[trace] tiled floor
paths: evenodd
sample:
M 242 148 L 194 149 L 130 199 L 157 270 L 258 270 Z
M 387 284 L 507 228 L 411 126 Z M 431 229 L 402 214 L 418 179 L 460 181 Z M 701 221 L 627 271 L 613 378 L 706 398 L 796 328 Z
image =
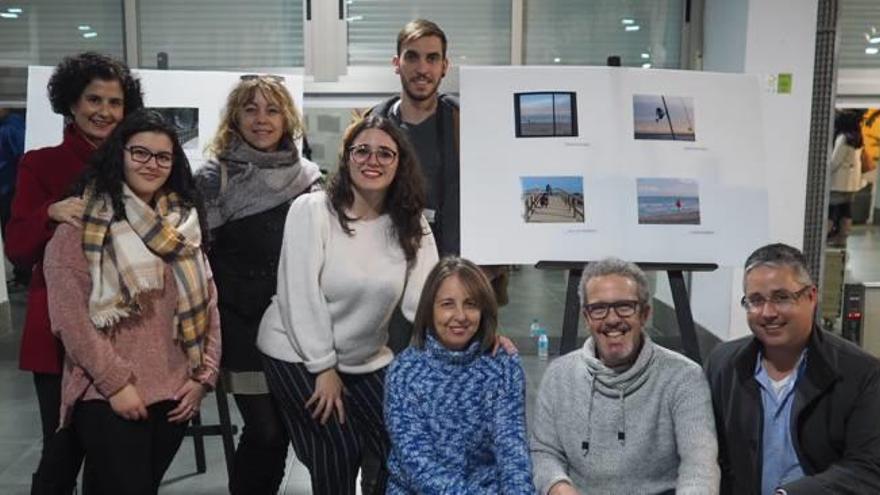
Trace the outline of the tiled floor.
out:
M 39 419 L 30 374 L 17 370 L 18 330 L 9 335 L 0 336 L 0 493 L 7 495 L 24 495 L 29 493 L 30 476 L 39 459 Z M 546 363 L 532 354 L 527 328 L 533 318 L 538 318 L 555 335 L 561 327 L 565 293 L 565 276 L 564 272 L 544 271 L 524 267 L 511 275 L 510 301 L 500 314 L 501 329 L 521 345 L 527 376 L 527 403 L 532 406 Z M 225 494 L 227 478 L 220 440 L 216 437 L 206 439 L 208 473 L 197 475 L 191 440 L 185 441 L 167 474 L 161 490 L 162 494 Z M 846 278 L 853 281 L 880 281 L 880 228 L 859 228 L 850 239 Z M 310 494 L 307 470 L 295 459 L 291 450 L 284 485 L 284 494 Z M 22 293 L 12 294 L 13 328 L 20 329 L 24 306 Z M 203 408 L 204 423 L 216 422 L 216 409 L 213 397 L 208 397 Z M 233 421 L 240 426 L 241 422 L 233 405 Z

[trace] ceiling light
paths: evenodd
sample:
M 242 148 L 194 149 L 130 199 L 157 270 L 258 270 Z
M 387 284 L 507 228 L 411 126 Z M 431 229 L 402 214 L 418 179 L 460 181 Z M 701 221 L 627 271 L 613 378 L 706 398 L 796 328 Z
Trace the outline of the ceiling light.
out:
M 872 44 L 880 44 L 880 36 L 872 36 L 874 37 L 870 37 L 868 41 Z
M 23 8 L 11 7 L 7 9 L 7 12 L 12 13 L 20 14 L 23 13 Z
M 77 29 L 80 31 L 90 31 L 91 29 L 92 28 L 88 25 L 79 25 Z
M 625 25 L 631 25 L 635 23 L 636 22 L 632 19 L 628 18 L 625 18 L 621 20 L 621 23 Z
M 643 65 L 642 63 L 642 68 L 643 68 L 647 69 L 652 67 L 652 64 L 648 63 L 644 63 Z
M 92 38 L 94 38 L 98 36 L 98 33 L 96 32 L 87 32 L 82 35 L 82 37 L 87 39 Z
M 12 19 L 16 19 L 18 18 L 18 14 L 9 12 L 4 12 L 0 13 L 0 18 Z
M 644 53 L 641 53 L 641 58 L 644 59 L 648 59 L 650 58 L 650 54 L 646 52 L 642 52 Z
M 625 31 L 631 32 L 635 31 L 639 31 L 640 27 L 639 25 L 629 25 L 625 26 Z
M 556 56 L 553 60 L 554 63 L 559 63 L 561 62 L 561 58 L 557 57 Z
M 865 49 L 865 53 L 871 55 L 878 54 L 876 53 L 880 52 L 880 48 L 874 47 L 868 47 Z

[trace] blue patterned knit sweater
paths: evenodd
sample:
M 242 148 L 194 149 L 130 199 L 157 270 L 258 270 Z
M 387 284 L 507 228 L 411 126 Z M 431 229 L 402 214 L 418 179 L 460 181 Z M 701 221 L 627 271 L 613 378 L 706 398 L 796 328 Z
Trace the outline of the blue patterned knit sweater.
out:
M 385 399 L 385 420 L 392 444 L 388 465 L 390 476 L 387 494 L 457 495 L 474 494 L 534 494 L 525 423 L 525 390 L 524 373 L 518 356 L 510 356 L 501 351 L 495 356 L 479 352 L 478 342 L 473 343 L 464 351 L 449 351 L 429 335 L 424 350 L 409 347 L 391 364 L 386 378 Z

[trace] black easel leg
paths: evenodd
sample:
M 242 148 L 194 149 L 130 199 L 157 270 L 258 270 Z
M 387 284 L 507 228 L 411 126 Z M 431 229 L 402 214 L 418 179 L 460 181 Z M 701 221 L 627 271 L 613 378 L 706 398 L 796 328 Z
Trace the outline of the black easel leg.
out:
M 682 345 L 685 355 L 699 364 L 702 364 L 699 346 L 689 300 L 682 270 L 670 270 L 667 271 L 678 323 Z
M 580 310 L 582 304 L 578 292 L 578 288 L 583 270 L 581 269 L 569 269 L 564 313 L 563 324 L 559 355 L 563 355 L 575 349 L 577 344 L 577 338 Z

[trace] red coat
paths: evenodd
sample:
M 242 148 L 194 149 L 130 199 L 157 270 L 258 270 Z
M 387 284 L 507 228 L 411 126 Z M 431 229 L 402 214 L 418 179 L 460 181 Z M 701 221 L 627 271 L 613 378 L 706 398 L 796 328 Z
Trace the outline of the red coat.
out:
M 44 250 L 54 231 L 55 224 L 48 216 L 48 206 L 64 198 L 81 173 L 95 148 L 70 124 L 65 130 L 61 145 L 28 152 L 21 158 L 10 218 L 5 231 L 5 254 L 13 263 L 34 266 L 29 288 L 26 315 L 22 336 L 19 365 L 21 369 L 36 372 L 61 374 L 64 353 L 60 343 L 51 333 L 47 302 L 47 295 L 42 263 Z

